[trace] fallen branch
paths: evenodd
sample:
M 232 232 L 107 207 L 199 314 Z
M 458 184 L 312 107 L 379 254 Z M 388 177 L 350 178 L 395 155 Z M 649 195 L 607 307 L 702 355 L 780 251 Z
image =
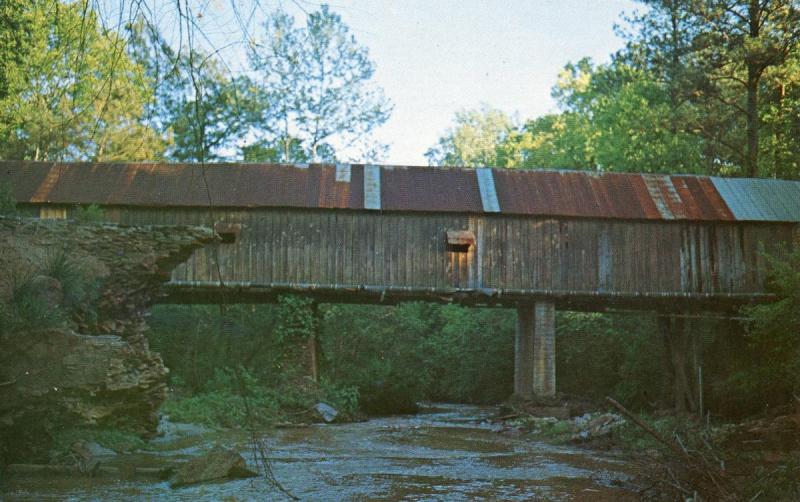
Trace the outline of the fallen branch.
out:
M 709 462 L 707 458 L 699 452 L 690 452 L 679 439 L 675 441 L 666 438 L 613 398 L 606 397 L 607 401 L 627 418 L 646 432 L 660 443 L 666 446 L 681 461 L 678 465 L 684 471 L 686 480 L 696 489 L 700 489 L 702 495 L 711 500 L 737 501 L 739 499 L 734 490 L 728 488 L 729 482 L 724 484 L 720 481 L 726 478 L 724 470 Z M 669 483 L 676 488 L 683 490 L 680 486 L 675 475 L 667 464 L 667 471 L 676 483 Z M 693 497 L 696 501 L 698 497 Z
M 662 444 L 669 448 L 680 457 L 685 457 L 689 454 L 677 445 L 676 443 L 665 438 L 650 426 L 644 422 L 638 417 L 631 412 L 616 400 L 610 397 L 606 397 L 607 401 L 630 420 L 641 428 Z

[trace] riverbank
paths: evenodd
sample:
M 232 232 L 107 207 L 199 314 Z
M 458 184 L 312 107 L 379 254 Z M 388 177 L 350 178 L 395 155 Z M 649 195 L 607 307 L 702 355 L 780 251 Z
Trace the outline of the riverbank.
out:
M 637 415 L 610 399 L 606 401 L 606 410 L 580 414 L 570 413 L 567 406 L 544 408 L 531 403 L 523 403 L 504 410 L 500 422 L 505 433 L 554 444 L 608 453 L 625 459 L 636 475 L 630 480 L 641 500 L 652 501 L 662 500 L 787 501 L 800 500 L 800 403 L 769 410 L 762 415 L 735 422 L 702 421 L 692 415 L 657 414 Z M 550 416 L 541 416 L 542 411 L 549 412 Z

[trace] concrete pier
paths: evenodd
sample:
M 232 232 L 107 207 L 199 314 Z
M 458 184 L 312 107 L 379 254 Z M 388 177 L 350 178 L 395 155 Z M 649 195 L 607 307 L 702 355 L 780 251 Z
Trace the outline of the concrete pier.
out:
M 520 306 L 517 310 L 517 321 L 515 347 L 514 395 L 523 399 L 531 399 L 536 396 L 545 397 L 555 395 L 556 388 L 555 359 L 555 308 L 553 302 L 535 302 L 534 304 Z

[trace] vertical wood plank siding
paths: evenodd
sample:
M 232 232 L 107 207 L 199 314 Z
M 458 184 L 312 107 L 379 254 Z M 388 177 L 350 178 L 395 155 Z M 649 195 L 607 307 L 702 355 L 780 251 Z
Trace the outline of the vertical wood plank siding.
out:
M 218 220 L 243 224 L 238 242 L 199 249 L 188 262 L 178 267 L 173 274 L 174 281 L 208 281 L 217 279 L 217 259 L 224 281 L 243 281 L 260 284 L 293 283 L 328 285 L 408 286 L 418 288 L 447 288 L 528 289 L 584 292 L 657 293 L 746 293 L 763 291 L 764 265 L 761 249 L 774 253 L 792 249 L 800 240 L 800 225 L 780 223 L 698 223 L 690 222 L 533 218 L 499 215 L 476 215 L 292 209 L 258 209 L 223 211 L 173 208 L 165 209 L 108 207 L 105 214 L 110 220 L 125 224 L 209 224 Z M 473 230 L 477 243 L 466 253 L 448 252 L 445 240 L 446 230 Z

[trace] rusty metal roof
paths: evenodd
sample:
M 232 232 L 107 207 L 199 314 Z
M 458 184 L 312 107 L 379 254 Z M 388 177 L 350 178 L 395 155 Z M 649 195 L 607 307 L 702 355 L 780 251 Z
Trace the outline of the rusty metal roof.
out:
M 126 205 L 131 206 L 297 207 L 469 213 L 496 212 L 507 214 L 627 219 L 717 221 L 800 221 L 800 182 L 777 180 L 729 179 L 698 176 L 609 173 L 584 171 L 446 168 L 317 164 L 307 165 L 268 164 L 163 164 L 61 163 L 0 161 L 0 182 L 10 182 L 18 202 L 27 203 Z

